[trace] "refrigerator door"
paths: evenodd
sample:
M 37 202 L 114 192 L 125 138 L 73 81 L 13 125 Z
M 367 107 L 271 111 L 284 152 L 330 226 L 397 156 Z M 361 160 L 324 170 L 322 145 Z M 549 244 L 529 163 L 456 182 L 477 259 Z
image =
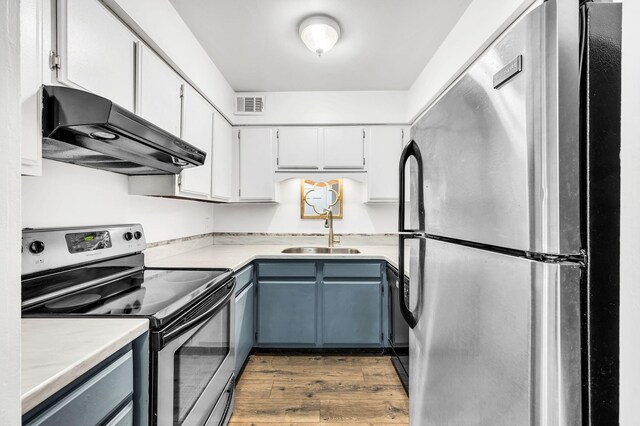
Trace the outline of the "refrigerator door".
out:
M 530 12 L 504 34 L 468 68 L 466 72 L 426 112 L 411 129 L 411 137 L 418 145 L 424 164 L 424 209 L 426 213 L 426 233 L 450 238 L 525 251 L 555 254 L 572 254 L 580 251 L 579 150 L 579 124 L 578 9 L 573 2 L 550 0 Z
M 412 426 L 439 425 L 581 425 L 580 334 L 579 293 L 581 270 L 578 265 L 543 263 L 427 238 L 413 238 L 410 264 L 411 286 L 408 307 L 416 318 L 416 326 L 410 332 L 410 422 Z

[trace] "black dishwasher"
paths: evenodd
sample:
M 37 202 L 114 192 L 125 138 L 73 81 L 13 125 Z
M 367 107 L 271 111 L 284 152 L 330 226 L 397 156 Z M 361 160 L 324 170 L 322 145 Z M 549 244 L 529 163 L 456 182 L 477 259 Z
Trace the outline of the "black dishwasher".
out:
M 391 360 L 406 391 L 408 394 L 409 378 L 409 328 L 400 311 L 400 295 L 398 270 L 388 265 L 387 270 L 387 278 L 389 289 L 389 341 L 392 352 L 392 356 Z M 404 286 L 408 290 L 409 286 Z

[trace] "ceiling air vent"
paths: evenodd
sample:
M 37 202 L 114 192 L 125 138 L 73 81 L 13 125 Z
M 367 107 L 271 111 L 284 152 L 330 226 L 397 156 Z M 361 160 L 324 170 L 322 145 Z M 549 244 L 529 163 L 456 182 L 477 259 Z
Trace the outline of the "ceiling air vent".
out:
M 236 96 L 236 106 L 235 111 L 236 115 L 264 115 L 265 96 Z

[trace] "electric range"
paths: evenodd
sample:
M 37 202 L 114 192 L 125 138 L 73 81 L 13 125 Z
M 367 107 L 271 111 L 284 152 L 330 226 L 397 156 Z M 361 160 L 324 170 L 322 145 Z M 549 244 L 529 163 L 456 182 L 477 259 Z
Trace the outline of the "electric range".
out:
M 109 226 L 41 229 L 24 229 L 22 245 L 22 317 L 123 317 L 148 318 L 150 326 L 150 423 L 156 425 L 219 425 L 228 422 L 233 404 L 234 372 L 234 308 L 233 297 L 235 286 L 233 271 L 225 269 L 185 268 L 149 268 L 144 266 L 145 236 L 141 225 L 113 225 Z

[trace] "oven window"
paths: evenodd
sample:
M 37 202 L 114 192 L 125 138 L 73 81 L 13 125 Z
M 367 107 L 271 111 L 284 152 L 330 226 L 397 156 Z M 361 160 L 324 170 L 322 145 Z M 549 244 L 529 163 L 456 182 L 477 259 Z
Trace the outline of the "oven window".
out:
M 174 425 L 182 425 L 185 419 L 230 351 L 230 337 L 229 333 L 230 321 L 230 307 L 227 303 L 223 308 L 175 352 L 174 359 Z

